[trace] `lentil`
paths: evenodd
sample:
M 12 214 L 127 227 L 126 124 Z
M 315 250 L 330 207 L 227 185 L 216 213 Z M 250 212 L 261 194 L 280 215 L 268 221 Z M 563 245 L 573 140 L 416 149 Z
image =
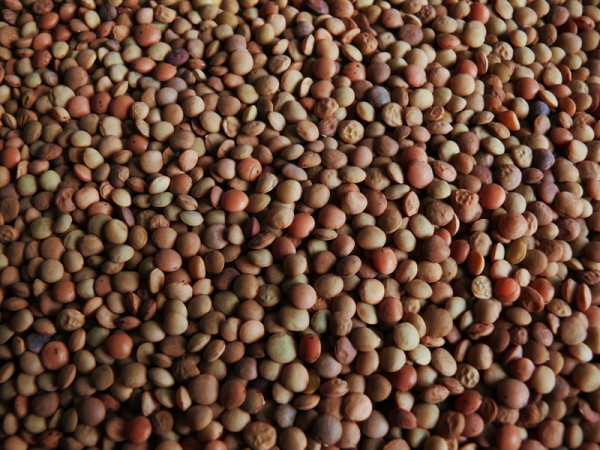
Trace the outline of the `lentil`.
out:
M 600 282 L 598 109 L 600 105 L 597 1 L 397 2 L 327 0 L 187 2 L 11 0 L 4 2 L 0 29 L 0 408 L 3 414 L 0 438 L 6 448 L 287 449 L 321 448 L 442 449 L 598 448 L 600 320 L 598 300 Z

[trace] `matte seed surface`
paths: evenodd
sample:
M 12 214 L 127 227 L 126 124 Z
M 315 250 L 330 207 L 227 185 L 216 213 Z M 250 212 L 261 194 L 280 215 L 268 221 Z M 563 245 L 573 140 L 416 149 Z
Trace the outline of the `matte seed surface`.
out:
M 599 12 L 597 0 L 472 1 L 266 0 L 258 1 L 6 0 L 0 13 L 0 447 L 10 449 L 237 450 L 363 449 L 367 450 L 598 449 L 600 444 L 600 301 L 600 114 Z

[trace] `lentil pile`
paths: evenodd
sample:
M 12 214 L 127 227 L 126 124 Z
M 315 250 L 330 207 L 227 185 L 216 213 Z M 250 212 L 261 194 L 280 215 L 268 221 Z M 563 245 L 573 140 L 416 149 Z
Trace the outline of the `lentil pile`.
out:
M 247 450 L 359 449 L 363 450 L 600 449 L 600 49 L 600 0 L 498 0 L 478 3 L 461 0 L 77 0 L 2 0 L 0 14 L 0 440 L 4 449 Z

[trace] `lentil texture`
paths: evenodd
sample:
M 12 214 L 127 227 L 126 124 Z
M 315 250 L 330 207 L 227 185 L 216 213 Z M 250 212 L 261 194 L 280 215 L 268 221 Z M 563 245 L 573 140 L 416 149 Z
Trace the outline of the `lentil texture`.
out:
M 600 0 L 259 0 L 5 0 L 0 3 L 0 446 L 4 449 L 243 450 L 359 449 L 363 450 L 600 449 L 600 39 Z

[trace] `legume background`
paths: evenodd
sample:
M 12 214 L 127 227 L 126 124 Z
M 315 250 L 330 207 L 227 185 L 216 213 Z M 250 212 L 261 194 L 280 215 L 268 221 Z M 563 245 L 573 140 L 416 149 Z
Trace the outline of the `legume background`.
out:
M 125 450 L 338 450 L 476 450 L 600 449 L 600 49 L 600 0 L 110 0 L 0 0 L 0 444 L 4 449 Z

